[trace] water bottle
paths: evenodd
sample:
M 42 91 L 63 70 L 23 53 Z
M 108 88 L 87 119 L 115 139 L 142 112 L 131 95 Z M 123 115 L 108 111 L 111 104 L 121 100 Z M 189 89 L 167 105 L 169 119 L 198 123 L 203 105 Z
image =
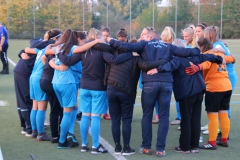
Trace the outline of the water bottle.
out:
M 201 144 L 203 141 L 203 137 L 201 135 L 199 141 Z

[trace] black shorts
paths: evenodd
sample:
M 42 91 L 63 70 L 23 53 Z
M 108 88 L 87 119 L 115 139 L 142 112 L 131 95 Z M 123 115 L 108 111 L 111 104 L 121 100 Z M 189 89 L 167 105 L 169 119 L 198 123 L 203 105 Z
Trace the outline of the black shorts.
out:
M 229 110 L 230 101 L 232 92 L 232 90 L 228 91 L 222 92 L 210 92 L 206 91 L 205 96 L 205 103 L 206 109 L 204 109 L 208 112 L 219 112 L 219 110 Z

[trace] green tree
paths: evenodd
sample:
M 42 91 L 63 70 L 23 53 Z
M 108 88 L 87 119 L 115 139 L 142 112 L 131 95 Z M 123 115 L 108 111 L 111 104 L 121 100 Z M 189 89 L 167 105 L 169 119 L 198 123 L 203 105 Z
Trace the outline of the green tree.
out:
M 239 9 L 240 5 L 240 1 L 238 0 L 224 0 L 223 7 L 223 14 L 222 18 L 223 18 L 222 38 L 239 38 L 240 36 L 240 31 L 237 29 L 235 29 L 235 26 L 239 26 L 240 24 L 240 13 Z M 201 0 L 200 11 L 200 20 L 201 22 L 205 22 L 210 26 L 214 25 L 219 27 L 220 29 L 221 19 L 221 0 L 214 0 L 216 1 L 208 0 Z
M 106 26 L 107 25 L 106 20 L 107 22 L 107 3 L 108 5 L 108 25 L 110 28 L 112 32 L 112 36 L 115 36 L 117 31 L 122 28 L 125 28 L 128 32 L 130 28 L 129 23 L 130 25 L 130 0 L 117 0 L 119 1 L 113 0 L 98 0 L 98 5 L 94 8 L 94 12 L 99 12 L 101 16 L 92 16 L 94 17 L 93 22 L 94 26 L 95 26 L 99 28 L 102 26 Z M 149 0 L 131 0 L 131 19 L 134 20 L 137 16 L 141 14 L 144 9 L 148 8 L 150 2 L 153 2 Z
M 111 7 L 112 5 L 111 10 L 112 10 L 116 13 L 117 12 L 122 13 L 120 14 L 124 16 L 124 20 L 128 20 L 130 17 L 129 13 L 130 9 L 130 3 L 131 1 L 132 11 L 132 19 L 135 19 L 138 15 L 142 13 L 143 10 L 149 6 L 150 2 L 153 2 L 150 0 L 117 0 L 119 1 L 113 0 L 106 0 L 104 1 L 99 1 L 102 2 L 106 7 L 106 3 L 108 3 Z
M 11 33 L 11 35 L 16 37 L 17 38 L 23 37 L 23 38 L 28 36 L 31 35 L 32 35 L 33 27 L 33 23 L 32 25 L 33 19 L 32 13 L 33 5 L 32 0 L 17 0 L 19 1 L 13 0 L 8 0 L 9 18 L 9 27 L 8 29 Z
M 222 38 L 240 38 L 240 32 L 239 28 L 240 24 L 240 9 L 239 11 L 240 5 L 240 1 L 238 0 L 226 0 L 224 1 L 223 12 L 223 33 Z
M 58 0 L 52 0 L 43 6 L 39 8 L 39 10 L 37 14 L 38 25 L 41 26 L 43 30 L 47 30 L 53 28 L 59 28 L 59 21 L 60 23 L 60 29 L 65 30 L 66 28 L 70 28 L 76 30 L 83 30 L 83 14 L 82 10 L 83 6 L 83 3 L 76 0 L 77 1 L 61 1 L 59 5 Z M 88 4 L 85 3 L 84 6 L 85 15 L 84 18 L 84 30 L 88 30 L 90 27 L 92 23 L 92 14 L 89 8 Z M 60 14 L 59 11 L 59 6 L 60 8 Z M 60 17 L 60 22 L 59 20 Z
M 174 30 L 175 26 L 175 12 L 176 6 L 175 1 L 172 1 L 172 6 L 170 6 L 165 8 L 157 9 L 155 6 L 155 12 L 154 10 L 155 16 L 154 15 L 155 20 L 153 21 L 155 21 L 154 26 L 155 30 L 161 33 L 165 26 L 171 26 Z M 192 15 L 193 3 L 188 0 L 182 0 L 178 2 L 178 12 L 177 16 L 178 22 L 178 32 L 179 36 L 180 34 L 181 29 L 185 27 L 186 25 L 194 20 L 194 18 Z M 136 34 L 139 34 L 142 29 L 143 28 L 147 26 L 152 26 L 152 4 L 150 4 L 150 6 L 146 9 L 143 10 L 142 14 L 139 15 L 134 21 L 134 25 L 138 26 L 138 29 L 136 30 Z
M 215 0 L 214 2 L 211 0 L 202 0 L 200 4 L 200 13 L 199 18 L 200 16 L 200 22 L 205 22 L 209 25 L 219 25 L 220 23 L 220 10 L 221 0 Z M 199 8 L 195 7 L 195 12 L 196 14 L 195 19 L 197 19 L 197 13 L 198 15 L 197 10 Z
M 8 23 L 7 22 L 7 2 L 4 0 L 0 0 L 0 21 L 4 24 Z
M 177 8 L 177 37 L 180 37 L 181 35 L 181 30 L 185 28 L 187 24 L 194 23 L 194 18 L 192 14 L 193 8 L 194 10 L 194 5 L 191 1 L 187 0 L 180 0 L 182 1 L 178 1 Z M 174 30 L 175 28 L 175 20 L 176 8 L 176 4 L 174 0 L 171 7 L 170 6 L 167 13 L 163 13 L 159 18 L 160 23 L 164 18 L 164 22 L 161 28 L 163 29 L 166 26 L 171 26 Z M 167 18 L 164 17 L 167 16 Z
M 142 13 L 134 20 L 133 25 L 133 36 L 134 36 L 138 37 L 140 34 L 143 28 L 148 27 L 148 26 L 153 27 L 152 25 L 153 23 L 152 24 L 153 14 L 153 10 L 152 3 L 150 3 L 149 7 L 144 9 Z M 158 23 L 158 18 L 160 13 L 155 4 L 154 11 L 154 21 L 155 23 L 154 28 L 157 30 L 159 24 Z

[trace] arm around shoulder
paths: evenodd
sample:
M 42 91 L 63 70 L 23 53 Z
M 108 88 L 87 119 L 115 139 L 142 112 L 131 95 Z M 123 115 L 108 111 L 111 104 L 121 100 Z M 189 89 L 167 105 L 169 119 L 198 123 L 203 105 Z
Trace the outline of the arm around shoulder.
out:
M 25 53 L 34 54 L 36 54 L 35 48 L 31 48 L 27 47 L 25 49 Z
M 76 47 L 73 51 L 74 54 L 81 53 L 87 50 L 93 46 L 98 43 L 105 43 L 105 41 L 101 39 L 96 39 L 92 41 L 81 46 Z

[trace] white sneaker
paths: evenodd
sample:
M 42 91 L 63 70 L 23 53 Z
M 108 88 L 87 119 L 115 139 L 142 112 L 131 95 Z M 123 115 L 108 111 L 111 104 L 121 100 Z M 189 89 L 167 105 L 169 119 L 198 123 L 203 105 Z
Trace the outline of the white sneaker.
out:
M 27 132 L 25 128 L 26 127 L 22 127 L 21 135 L 22 134 L 24 134 L 24 136 Z
M 176 119 L 174 120 L 169 124 L 174 125 L 179 125 L 181 121 L 181 120 Z
M 201 127 L 202 132 L 203 131 L 208 130 L 208 124 L 204 125 L 206 126 Z
M 209 134 L 209 130 L 205 130 L 204 132 L 203 130 L 203 134 L 208 135 Z M 220 132 L 219 128 L 218 130 L 218 134 Z
M 204 132 L 203 130 L 203 134 L 208 135 L 209 134 L 209 130 L 205 130 Z
M 50 122 L 47 120 L 45 120 L 44 123 L 45 126 L 50 126 Z

